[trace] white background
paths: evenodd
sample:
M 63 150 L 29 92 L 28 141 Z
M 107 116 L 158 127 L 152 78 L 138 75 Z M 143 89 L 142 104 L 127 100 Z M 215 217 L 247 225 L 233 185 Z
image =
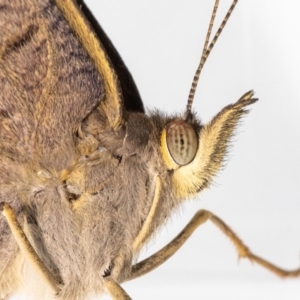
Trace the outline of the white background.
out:
M 300 1 L 283 0 L 245 0 L 239 2 L 206 64 L 197 91 L 194 108 L 205 123 L 226 105 L 236 101 L 246 91 L 254 89 L 260 101 L 252 106 L 250 114 L 246 116 L 234 139 L 227 166 L 216 179 L 213 187 L 199 196 L 198 200 L 185 204 L 185 209 L 173 217 L 169 225 L 148 248 L 143 257 L 147 256 L 159 249 L 178 233 L 198 209 L 207 208 L 227 222 L 254 252 L 285 268 L 295 268 L 299 265 L 300 241 L 300 159 L 300 91 L 299 87 L 300 71 Z M 198 64 L 213 4 L 213 0 L 181 1 L 168 0 L 160 1 L 134 1 L 125 0 L 95 1 L 89 0 L 88 4 L 124 59 L 135 79 L 146 107 L 155 107 L 168 112 L 183 111 L 194 72 Z M 211 224 L 204 224 L 174 257 L 149 275 L 122 285 L 134 300 L 147 299 L 244 299 L 286 299 L 291 300 L 300 298 L 300 278 L 282 280 L 260 267 L 244 260 L 238 261 L 235 250 L 227 238 Z M 232 2 L 223 0 L 216 20 L 218 26 Z

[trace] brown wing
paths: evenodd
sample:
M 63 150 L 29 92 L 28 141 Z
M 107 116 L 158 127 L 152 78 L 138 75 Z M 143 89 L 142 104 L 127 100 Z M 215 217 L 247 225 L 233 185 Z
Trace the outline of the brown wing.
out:
M 72 162 L 73 150 L 73 135 L 81 121 L 100 103 L 104 95 L 103 83 L 93 63 L 59 10 L 53 1 L 5 1 L 0 10 L 0 39 L 1 43 L 0 64 L 0 82 L 1 86 L 0 105 L 0 137 L 1 157 L 5 156 L 15 161 L 26 162 L 38 159 L 47 167 L 54 169 L 62 169 Z
M 137 87 L 131 74 L 125 64 L 120 55 L 117 51 L 113 44 L 100 25 L 90 11 L 86 5 L 82 0 L 77 0 L 78 4 L 80 4 L 81 10 L 92 26 L 97 36 L 104 48 L 112 64 L 117 75 L 119 80 L 125 107 L 128 111 L 144 112 L 144 106 Z
M 10 202 L 19 217 L 22 209 L 21 203 L 27 199 L 20 199 L 30 191 L 34 193 L 39 183 L 47 173 L 36 174 L 41 169 L 51 174 L 51 180 L 62 179 L 65 170 L 69 170 L 80 157 L 75 144 L 77 131 L 84 119 L 93 111 L 100 107 L 108 126 L 115 130 L 123 121 L 123 104 L 117 78 L 105 53 L 103 48 L 76 4 L 70 0 L 47 1 L 43 0 L 0 0 L 0 202 Z M 0 255 L 3 259 L 0 265 L 0 270 L 3 270 L 6 254 L 12 257 L 16 248 L 3 218 L 0 217 Z

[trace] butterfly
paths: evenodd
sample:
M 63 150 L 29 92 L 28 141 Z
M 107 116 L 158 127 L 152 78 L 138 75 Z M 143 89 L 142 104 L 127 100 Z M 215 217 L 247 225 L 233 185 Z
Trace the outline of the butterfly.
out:
M 37 282 L 44 280 L 61 299 L 81 299 L 91 294 L 106 291 L 118 298 L 115 293 L 127 296 L 118 284 L 145 270 L 149 264 L 140 263 L 131 268 L 132 262 L 149 237 L 165 220 L 175 205 L 161 199 L 170 199 L 163 194 L 167 192 L 171 199 L 179 199 L 193 195 L 188 183 L 184 184 L 182 173 L 195 158 L 188 155 L 188 162 L 181 160 L 182 152 L 177 153 L 176 138 L 168 140 L 168 133 L 176 134 L 176 129 L 185 130 L 184 137 L 193 141 L 193 129 L 200 137 L 209 127 L 201 127 L 188 112 L 173 124 L 173 118 L 152 114 L 150 119 L 143 114 L 143 107 L 136 92 L 131 95 L 134 87 L 129 90 L 129 97 L 119 78 L 124 99 L 120 99 L 120 87 L 113 71 L 96 62 L 106 62 L 105 52 L 101 58 L 101 47 L 94 50 L 96 41 L 90 41 L 86 32 L 80 37 L 80 32 L 86 23 L 80 24 L 80 20 L 73 23 L 75 14 L 81 15 L 79 9 L 72 10 L 72 2 L 58 2 L 56 7 L 55 2 L 29 3 L 29 13 L 38 11 L 43 13 L 30 15 L 35 18 L 33 26 L 23 22 L 21 34 L 17 34 L 15 39 L 6 44 L 4 52 L 6 70 L 9 74 L 9 84 L 17 87 L 9 99 L 17 99 L 15 103 L 26 103 L 16 111 L 5 108 L 2 112 L 4 133 L 2 148 L 2 166 L 7 172 L 2 173 L 3 200 L 9 192 L 11 204 L 15 198 L 20 207 L 13 207 L 13 211 L 4 203 L 3 208 L 7 218 L 2 220 L 16 254 L 21 261 L 18 265 L 37 277 Z M 6 222 L 16 214 L 34 252 L 22 249 L 22 241 L 18 252 L 17 237 L 11 235 Z M 192 150 L 207 144 L 202 137 L 197 145 L 193 144 Z M 250 101 L 253 93 L 247 93 L 239 101 Z M 23 74 L 17 73 L 19 65 L 28 62 L 29 66 L 22 66 Z M 192 128 L 182 123 L 182 117 L 191 122 Z M 37 86 L 27 86 L 32 80 L 31 74 Z M 26 4 L 22 4 L 21 11 L 27 13 Z M 78 40 L 87 38 L 82 48 Z M 28 45 L 37 45 L 30 54 L 25 51 L 33 49 Z M 169 189 L 180 181 L 179 188 Z M 46 288 L 36 292 L 45 295 Z M 39 62 L 36 53 L 43 53 Z M 41 258 L 41 263 L 35 264 L 37 257 Z M 72 28 L 78 34 L 72 36 Z M 34 266 L 36 274 L 29 269 Z M 237 115 L 243 112 L 237 108 Z M 16 133 L 14 141 L 11 132 Z M 10 119 L 14 121 L 7 126 Z M 155 217 L 151 219 L 152 210 Z M 30 71 L 33 65 L 35 72 Z M 151 162 L 155 157 L 155 165 Z

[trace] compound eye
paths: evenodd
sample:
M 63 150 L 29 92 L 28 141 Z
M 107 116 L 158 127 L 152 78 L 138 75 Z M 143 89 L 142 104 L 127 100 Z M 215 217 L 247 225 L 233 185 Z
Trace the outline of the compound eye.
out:
M 170 124 L 167 128 L 166 133 L 166 141 L 168 150 L 172 158 L 177 164 L 181 166 L 189 164 L 194 158 L 196 154 L 198 147 L 198 138 L 196 133 L 193 127 L 188 123 L 184 121 L 180 120 L 176 120 Z

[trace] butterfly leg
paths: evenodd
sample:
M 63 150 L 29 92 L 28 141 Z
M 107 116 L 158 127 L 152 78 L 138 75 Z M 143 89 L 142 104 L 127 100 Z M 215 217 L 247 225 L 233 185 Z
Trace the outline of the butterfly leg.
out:
M 105 277 L 104 280 L 106 291 L 114 300 L 131 300 L 130 296 L 129 296 L 123 288 L 114 280 L 110 277 Z
M 150 228 L 156 212 L 160 198 L 161 188 L 161 180 L 159 176 L 157 176 L 156 179 L 154 197 L 151 208 L 145 221 L 142 227 L 133 244 L 133 252 L 140 250 L 140 249 L 149 235 L 149 230 Z
M 142 227 L 139 233 L 135 239 L 133 245 L 133 252 L 136 252 L 140 250 L 148 236 L 151 225 L 155 216 L 156 211 L 159 203 L 161 191 L 161 180 L 159 176 L 156 176 L 152 205 L 145 221 L 144 222 Z M 122 299 L 130 299 L 124 290 L 114 281 L 110 278 L 106 283 L 106 288 L 108 293 L 115 299 L 119 299 L 118 295 L 122 295 L 123 298 L 119 298 Z M 114 267 L 112 274 L 116 277 L 118 276 L 122 268 L 124 259 L 121 253 L 118 257 L 116 257 L 113 263 Z M 124 293 L 123 297 L 122 291 Z M 109 279 L 104 278 L 107 280 Z
M 60 290 L 60 285 L 62 284 L 62 280 L 54 276 L 48 269 L 39 257 L 30 243 L 18 221 L 14 212 L 10 205 L 7 203 L 0 203 L 0 211 L 4 216 L 17 243 L 22 253 L 26 259 L 34 268 L 43 279 L 53 290 L 57 295 Z
M 151 271 L 162 264 L 176 252 L 185 242 L 197 228 L 208 220 L 212 221 L 233 243 L 238 253 L 239 257 L 248 259 L 259 264 L 279 276 L 284 277 L 296 277 L 300 275 L 300 268 L 291 271 L 282 269 L 252 253 L 249 249 L 233 231 L 230 227 L 219 218 L 210 212 L 205 210 L 199 210 L 182 231 L 168 244 L 162 249 L 148 258 L 132 266 L 132 272 L 130 277 L 126 279 L 127 281 L 141 276 Z

